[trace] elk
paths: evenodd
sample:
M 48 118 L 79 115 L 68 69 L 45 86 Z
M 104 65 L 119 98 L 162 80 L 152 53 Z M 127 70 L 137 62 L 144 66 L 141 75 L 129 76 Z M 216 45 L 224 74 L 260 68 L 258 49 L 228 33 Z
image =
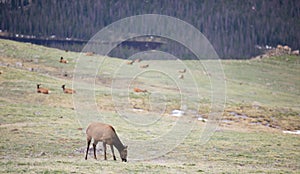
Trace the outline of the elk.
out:
M 138 59 L 136 59 L 133 61 L 138 63 L 142 61 L 139 57 Z
M 291 54 L 291 48 L 289 46 L 285 45 L 284 47 L 283 45 L 283 50 L 289 54 Z
M 293 50 L 291 54 L 295 55 L 299 55 L 299 50 L 294 50 L 294 52 Z M 0 72 L 0 74 L 1 74 L 1 73 Z
M 149 66 L 149 64 L 145 64 L 147 65 L 141 65 L 140 68 L 148 68 Z
M 65 85 L 66 84 L 62 85 L 63 92 L 67 94 L 72 94 L 76 93 L 76 91 L 72 89 L 66 88 L 65 89 Z
M 86 56 L 93 56 L 94 54 L 94 52 L 86 52 Z
M 93 146 L 94 158 L 97 159 L 96 154 L 96 146 L 99 141 L 103 142 L 104 154 L 104 160 L 107 160 L 106 153 L 106 144 L 110 145 L 111 151 L 112 149 L 113 159 L 116 160 L 116 158 L 114 152 L 114 146 L 116 147 L 120 154 L 120 156 L 122 160 L 122 162 L 127 162 L 127 147 L 129 146 L 124 146 L 120 140 L 114 128 L 110 125 L 104 123 L 96 122 L 92 122 L 88 127 L 86 131 L 87 139 L 87 149 L 86 153 L 85 160 L 87 160 L 88 152 L 91 141 L 93 138 Z
M 127 63 L 128 65 L 132 65 L 134 62 L 134 60 L 129 61 Z
M 283 46 L 281 45 L 277 45 L 277 49 L 278 49 L 282 50 L 283 48 Z
M 136 87 L 133 89 L 135 93 L 136 91 L 137 93 L 142 92 L 149 92 L 147 90 L 143 89 L 141 89 Z
M 40 88 L 41 84 L 37 84 L 37 93 L 39 93 L 48 94 L 52 92 L 50 90 L 46 88 L 41 88 L 41 86 Z
M 65 64 L 69 62 L 62 57 L 61 58 L 59 62 L 61 63 L 65 63 Z
M 181 73 L 178 77 L 179 79 L 183 79 L 184 77 L 183 73 L 182 75 Z
M 186 71 L 186 69 L 182 69 L 184 70 L 180 70 L 177 72 L 181 73 L 185 73 Z

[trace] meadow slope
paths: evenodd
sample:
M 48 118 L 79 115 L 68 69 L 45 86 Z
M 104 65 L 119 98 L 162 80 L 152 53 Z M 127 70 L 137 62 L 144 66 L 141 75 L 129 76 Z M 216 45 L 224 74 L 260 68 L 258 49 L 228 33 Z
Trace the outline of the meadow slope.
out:
M 84 53 L 69 52 L 26 43 L 21 43 L 5 40 L 0 40 L 0 148 L 0 173 L 158 173 L 300 173 L 300 135 L 282 133 L 286 130 L 300 130 L 300 56 L 285 56 L 259 60 L 222 60 L 222 78 L 226 85 L 226 98 L 223 113 L 218 116 L 217 129 L 207 142 L 201 142 L 202 132 L 209 123 L 197 120 L 199 117 L 210 120 L 211 102 L 211 75 L 204 68 L 205 61 L 187 60 L 182 62 L 158 60 L 144 60 L 129 66 L 126 60 L 95 55 L 89 56 Z M 90 82 L 94 82 L 93 92 L 96 112 L 109 123 L 113 124 L 124 143 L 129 145 L 128 163 L 122 163 L 118 154 L 116 163 L 112 158 L 108 147 L 108 161 L 103 161 L 102 145 L 98 146 L 99 160 L 93 160 L 91 154 L 86 162 L 84 155 L 86 143 L 84 131 L 87 123 L 96 118 L 92 117 L 81 117 L 76 101 L 85 105 L 82 91 L 90 92 L 86 87 Z M 88 66 L 100 61 L 101 65 L 94 76 L 86 75 L 79 83 L 77 95 L 71 95 L 62 93 L 61 84 L 71 88 L 73 83 L 74 71 L 78 66 L 78 58 L 86 60 Z M 187 134 L 183 136 L 179 130 L 169 137 L 182 137 L 177 142 L 165 139 L 166 146 L 154 143 L 177 126 L 181 124 L 181 130 L 188 129 Z M 175 109 L 181 109 L 183 100 L 189 109 L 183 117 L 172 117 L 170 113 Z M 51 90 L 51 95 L 37 94 L 36 89 L 37 82 Z M 136 93 L 131 89 L 136 86 L 147 89 L 149 93 Z M 178 79 L 178 70 L 184 68 L 188 69 L 183 79 Z M 148 143 L 145 147 L 136 147 L 135 142 Z M 59 63 L 60 56 L 68 60 L 68 64 Z M 157 154 L 153 158 L 149 152 L 158 149 Z M 148 71 L 139 67 L 149 63 Z M 137 152 L 140 152 L 140 160 L 136 160 Z M 177 86 L 184 86 L 183 90 Z M 193 94 L 197 91 L 198 95 Z

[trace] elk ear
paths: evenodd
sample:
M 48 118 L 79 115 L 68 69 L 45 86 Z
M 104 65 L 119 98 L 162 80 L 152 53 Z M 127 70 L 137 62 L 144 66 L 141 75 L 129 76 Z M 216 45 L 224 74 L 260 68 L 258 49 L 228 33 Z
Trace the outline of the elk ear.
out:
M 124 149 L 127 149 L 128 148 L 127 144 Z

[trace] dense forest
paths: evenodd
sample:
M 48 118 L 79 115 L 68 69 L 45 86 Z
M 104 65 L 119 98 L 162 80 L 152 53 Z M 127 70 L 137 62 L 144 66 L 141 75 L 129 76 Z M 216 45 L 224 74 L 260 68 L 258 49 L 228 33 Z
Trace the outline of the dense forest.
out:
M 89 39 L 102 28 L 116 21 L 129 16 L 144 14 L 160 14 L 172 16 L 188 22 L 200 30 L 208 39 L 222 58 L 248 58 L 260 53 L 259 46 L 266 46 L 264 45 L 276 46 L 277 44 L 288 45 L 293 49 L 300 49 L 300 0 L 184 0 L 172 0 L 168 1 L 158 0 L 0 0 L 0 28 L 2 32 L 19 33 L 26 35 L 33 35 L 37 37 L 50 36 L 55 36 L 61 38 Z

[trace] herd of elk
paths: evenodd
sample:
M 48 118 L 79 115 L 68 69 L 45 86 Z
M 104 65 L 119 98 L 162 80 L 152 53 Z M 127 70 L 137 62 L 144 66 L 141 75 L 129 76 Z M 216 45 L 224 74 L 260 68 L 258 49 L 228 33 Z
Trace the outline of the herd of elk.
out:
M 129 65 L 132 65 L 134 63 L 138 63 L 142 61 L 142 60 L 138 58 L 138 59 L 127 61 L 128 66 Z
M 184 70 L 180 70 L 177 72 L 182 73 L 177 77 L 180 79 L 184 79 L 184 77 L 183 73 L 186 73 L 186 69 L 182 69 Z
M 37 84 L 37 93 L 50 94 L 51 92 L 49 89 L 40 87 L 41 85 L 42 84 Z M 66 88 L 65 89 L 65 85 L 66 84 L 62 85 L 63 92 L 67 94 L 72 94 L 76 93 L 76 91 L 72 89 Z
M 46 88 L 41 88 L 41 86 L 40 88 L 41 84 L 37 84 L 37 93 L 49 94 L 50 92 L 50 90 Z M 63 92 L 68 94 L 72 94 L 76 93 L 76 91 L 72 89 L 65 88 L 65 83 L 63 86 L 62 84 Z M 62 57 L 61 57 L 59 62 L 61 63 L 65 63 L 65 64 L 69 62 L 66 60 Z
M 110 125 L 102 123 L 96 122 L 98 123 L 91 123 L 88 127 L 86 131 L 87 139 L 87 149 L 85 158 L 87 161 L 87 157 L 90 144 L 92 139 L 94 140 L 93 142 L 94 158 L 97 159 L 96 154 L 96 146 L 99 141 L 103 142 L 104 154 L 104 159 L 107 160 L 106 153 L 106 145 L 110 145 L 111 151 L 112 149 L 113 159 L 116 160 L 116 157 L 114 153 L 114 147 L 116 147 L 120 154 L 120 156 L 122 160 L 122 162 L 127 162 L 127 146 L 124 146 L 120 140 L 114 128 Z M 42 84 L 37 84 L 37 93 L 49 94 L 50 90 L 49 89 L 40 87 L 41 85 Z M 65 84 L 63 85 L 62 86 L 63 92 L 68 94 L 72 94 L 76 93 L 74 89 L 65 88 Z M 61 57 L 60 63 L 68 63 L 68 61 L 63 59 L 63 57 Z
M 93 146 L 94 158 L 97 159 L 96 154 L 96 148 L 97 144 L 99 141 L 103 143 L 104 153 L 104 160 L 107 160 L 106 153 L 106 145 L 110 145 L 111 150 L 113 155 L 113 159 L 116 160 L 116 157 L 114 153 L 114 146 L 119 152 L 120 156 L 122 160 L 122 162 L 127 162 L 127 146 L 123 145 L 118 136 L 114 128 L 110 125 L 98 122 L 94 122 L 90 124 L 86 130 L 87 142 L 87 148 L 86 153 L 85 160 L 87 160 L 88 153 L 91 142 L 93 138 Z
M 103 123 L 97 122 L 93 122 L 88 126 L 86 130 L 87 146 L 85 158 L 86 161 L 87 159 L 88 153 L 92 139 L 93 141 L 93 146 L 94 158 L 97 159 L 96 154 L 96 147 L 99 141 L 103 143 L 104 155 L 104 160 L 107 160 L 107 149 L 106 145 L 110 145 L 113 157 L 113 160 L 116 160 L 116 157 L 114 153 L 114 147 L 119 151 L 120 157 L 122 161 L 123 162 L 127 162 L 127 146 L 123 145 L 118 136 L 114 128 L 110 125 Z M 37 91 L 38 93 L 49 94 L 50 90 L 46 88 L 40 88 L 41 84 L 37 84 Z M 65 88 L 65 85 L 66 84 L 62 85 L 63 92 L 69 94 L 73 94 L 77 92 L 73 89 Z M 143 92 L 144 93 L 148 91 L 146 89 L 142 89 L 135 87 L 133 92 L 139 93 Z M 180 74 L 179 78 L 183 80 L 183 73 L 187 72 L 186 71 L 186 69 L 185 69 L 177 71 L 182 74 Z M 142 60 L 140 59 L 135 59 L 137 60 L 132 60 L 127 62 L 127 64 L 131 65 L 135 62 L 139 62 Z M 63 59 L 63 57 L 62 56 L 59 62 L 62 63 L 68 63 L 68 61 Z M 150 64 L 146 64 L 144 65 L 140 65 L 140 68 L 148 68 Z M 91 56 L 92 54 L 90 53 L 85 54 Z

